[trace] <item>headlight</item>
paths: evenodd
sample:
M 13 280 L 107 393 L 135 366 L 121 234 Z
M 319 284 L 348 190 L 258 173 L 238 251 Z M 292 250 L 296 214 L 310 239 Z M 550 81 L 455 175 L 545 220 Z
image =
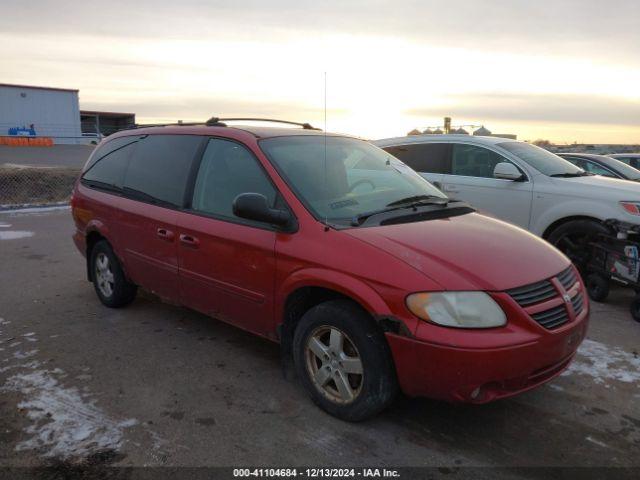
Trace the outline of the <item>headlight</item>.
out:
M 626 212 L 633 215 L 640 216 L 640 202 L 621 201 L 620 204 L 623 207 Z
M 420 318 L 444 326 L 463 328 L 488 328 L 506 325 L 506 317 L 503 311 L 487 293 L 477 292 L 449 292 L 433 293 L 429 292 L 412 294 L 407 297 L 406 304 L 410 311 Z

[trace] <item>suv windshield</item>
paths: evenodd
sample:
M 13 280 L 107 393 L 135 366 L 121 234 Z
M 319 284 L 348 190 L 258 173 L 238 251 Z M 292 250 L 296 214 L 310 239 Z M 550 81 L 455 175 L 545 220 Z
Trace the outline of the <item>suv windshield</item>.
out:
M 586 172 L 568 161 L 542 148 L 523 142 L 512 141 L 496 144 L 500 147 L 515 155 L 543 174 L 549 176 L 583 176 Z
M 408 206 L 425 204 L 445 206 L 448 200 L 445 195 L 402 162 L 384 151 L 362 140 L 333 136 L 305 135 L 268 138 L 260 141 L 260 146 L 302 201 L 317 219 L 335 223 L 360 224 L 357 220 L 383 211 L 400 210 Z

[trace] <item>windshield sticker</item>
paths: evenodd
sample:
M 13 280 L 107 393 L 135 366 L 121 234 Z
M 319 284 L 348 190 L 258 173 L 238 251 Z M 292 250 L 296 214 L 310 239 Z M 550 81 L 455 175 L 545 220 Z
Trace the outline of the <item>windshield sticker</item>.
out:
M 413 172 L 411 168 L 399 160 L 395 159 L 391 159 L 390 161 L 390 165 L 397 171 L 404 174 L 411 173 Z
M 337 209 L 344 208 L 350 206 L 358 205 L 359 204 L 356 200 L 352 199 L 347 199 L 349 200 L 344 200 L 336 202 L 329 204 L 329 207 L 334 210 Z

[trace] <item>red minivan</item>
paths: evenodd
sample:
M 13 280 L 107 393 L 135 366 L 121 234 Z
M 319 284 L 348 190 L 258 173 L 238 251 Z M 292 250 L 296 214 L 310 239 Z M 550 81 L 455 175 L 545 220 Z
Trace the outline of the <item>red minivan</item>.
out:
M 360 139 L 324 133 L 301 123 L 302 128 L 234 126 L 214 118 L 203 125 L 164 126 L 127 130 L 108 137 L 93 152 L 76 184 L 72 201 L 76 245 L 87 258 L 87 275 L 103 305 L 120 308 L 134 300 L 138 286 L 173 303 L 178 303 L 280 343 L 284 362 L 292 367 L 315 403 L 335 416 L 354 422 L 374 415 L 390 403 L 398 389 L 409 395 L 480 404 L 529 390 L 555 377 L 569 365 L 586 333 L 590 307 L 581 278 L 568 259 L 555 248 L 522 229 L 479 214 L 469 205 L 448 197 L 390 154 Z

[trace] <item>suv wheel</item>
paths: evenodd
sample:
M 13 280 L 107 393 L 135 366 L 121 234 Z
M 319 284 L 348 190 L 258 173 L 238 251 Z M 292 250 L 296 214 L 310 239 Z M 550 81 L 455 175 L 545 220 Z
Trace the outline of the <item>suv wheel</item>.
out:
M 392 358 L 385 337 L 369 316 L 356 305 L 346 300 L 334 300 L 317 305 L 304 314 L 295 332 L 293 350 L 296 371 L 304 386 L 316 404 L 329 413 L 344 420 L 359 421 L 371 417 L 385 408 L 393 399 L 397 390 L 397 385 Z
M 106 306 L 112 308 L 116 308 L 124 306 L 130 303 L 136 296 L 137 288 L 135 284 L 130 283 L 126 278 L 118 260 L 112 249 L 107 241 L 103 240 L 96 243 L 91 252 L 90 261 L 90 269 L 92 281 L 96 292 L 101 302 Z
M 565 223 L 552 231 L 548 238 L 549 242 L 561 251 L 580 269 L 584 269 L 589 261 L 590 257 L 588 242 L 592 240 L 595 235 L 608 232 L 608 228 L 601 223 L 593 220 L 575 220 Z

